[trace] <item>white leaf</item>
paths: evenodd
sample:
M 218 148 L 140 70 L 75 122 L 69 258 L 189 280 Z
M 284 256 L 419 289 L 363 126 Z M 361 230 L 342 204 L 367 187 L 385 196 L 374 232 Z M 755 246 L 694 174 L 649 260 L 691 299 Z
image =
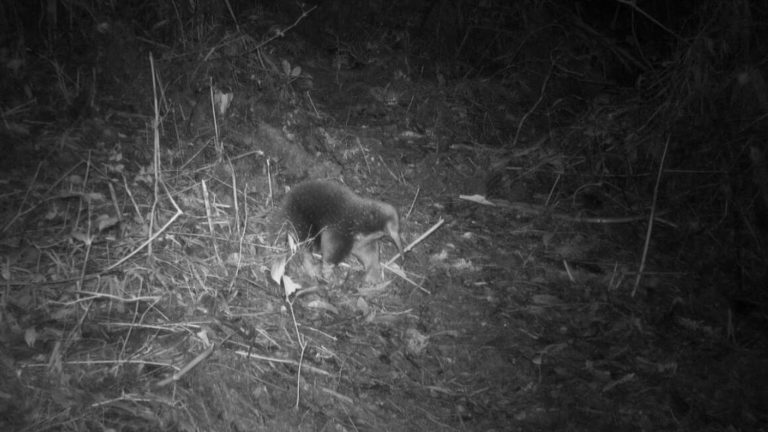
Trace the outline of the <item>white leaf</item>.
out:
M 278 284 L 280 284 L 280 280 L 284 277 L 286 265 L 287 262 L 285 258 L 281 258 L 276 260 L 272 264 L 270 272 L 271 278 Z
M 325 310 L 334 314 L 338 314 L 338 309 L 331 304 L 325 301 L 317 299 L 318 300 L 313 300 L 307 303 L 307 308 L 320 309 Z
M 97 217 L 97 221 L 98 231 L 102 231 L 105 229 L 110 228 L 116 225 L 119 221 L 117 217 L 111 217 L 108 215 L 104 214 Z
M 206 347 L 210 346 L 211 342 L 208 338 L 207 333 L 205 329 L 203 329 L 196 333 L 197 337 L 201 339 Z
M 487 200 L 486 197 L 481 195 L 476 194 L 474 195 L 459 195 L 459 199 L 465 200 L 484 205 L 495 206 L 495 204 Z
M 72 230 L 71 235 L 74 239 L 79 241 L 87 245 L 91 243 L 92 239 L 87 233 L 77 230 L 79 231 L 73 231 Z
M 289 62 L 287 60 L 283 59 L 282 62 L 282 67 L 283 71 L 286 76 L 290 76 L 291 71 L 291 67 Z
M 368 314 L 371 310 L 371 309 L 368 303 L 363 297 L 359 297 L 356 303 L 355 308 L 359 311 L 364 315 L 368 315 Z
M 36 330 L 32 327 L 25 330 L 24 339 L 27 344 L 29 347 L 33 347 L 35 343 L 38 336 Z
M 291 252 L 291 254 L 295 254 L 297 252 L 298 248 L 298 241 L 293 233 L 289 233 L 288 236 L 289 249 Z
M 101 193 L 94 192 L 90 193 L 86 193 L 82 194 L 82 196 L 86 201 L 91 202 L 104 202 L 105 200 L 105 196 Z
M 285 293 L 285 297 L 288 298 L 295 292 L 302 287 L 300 285 L 292 280 L 289 276 L 283 276 L 283 284 Z

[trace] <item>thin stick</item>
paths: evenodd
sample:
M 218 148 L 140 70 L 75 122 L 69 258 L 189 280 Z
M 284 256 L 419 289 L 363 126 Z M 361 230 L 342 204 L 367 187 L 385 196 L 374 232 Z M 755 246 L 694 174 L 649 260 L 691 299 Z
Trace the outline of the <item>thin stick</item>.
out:
M 24 201 L 11 221 L 6 224 L 0 232 L 7 231 L 10 226 L 21 217 L 25 216 L 33 211 L 38 207 L 44 203 L 52 200 L 61 199 L 73 198 L 77 197 L 84 200 L 90 199 L 88 193 L 78 192 L 62 192 L 52 196 L 47 196 L 54 188 L 52 185 L 45 193 L 41 194 L 48 197 L 42 199 L 35 204 L 31 204 L 29 208 L 23 211 L 21 209 L 25 203 Z M 83 162 L 79 162 L 59 179 L 55 182 L 56 184 L 60 183 L 62 179 L 66 178 L 75 168 L 79 168 Z M 36 180 L 37 173 L 28 187 L 31 188 Z M 26 201 L 27 197 L 23 199 Z
M 116 218 L 120 222 L 122 222 L 123 218 L 120 210 L 116 195 L 116 191 L 112 182 L 108 182 L 107 185 L 110 193 L 110 197 L 115 213 Z
M 553 59 L 550 68 L 540 89 L 540 94 L 538 99 L 533 105 L 523 116 L 519 122 L 518 125 L 513 142 L 510 148 L 515 148 L 517 143 L 524 124 L 529 116 L 535 111 L 538 106 L 542 101 L 545 94 L 548 83 L 553 71 L 555 64 Z
M 84 202 L 87 208 L 87 222 L 85 246 L 86 246 L 85 253 L 83 260 L 83 264 L 80 275 L 80 281 L 79 286 L 82 286 L 86 273 L 87 265 L 90 255 L 91 247 L 95 236 L 92 233 L 92 209 L 90 200 L 80 200 L 80 205 Z M 82 189 L 84 194 L 86 190 L 90 175 L 91 162 L 91 150 L 88 153 L 88 159 L 86 163 L 86 171 L 84 177 Z
M 266 159 L 267 168 L 268 186 L 269 190 L 268 203 L 270 206 L 274 206 L 274 200 L 273 181 L 270 162 L 269 158 Z
M 678 41 L 685 42 L 685 40 L 679 35 L 664 25 L 652 16 L 636 5 L 636 0 L 615 0 L 619 3 L 624 4 L 630 7 L 642 15 L 647 19 L 658 26 L 662 29 L 670 34 L 675 37 Z
M 209 87 L 210 99 L 212 114 L 212 119 L 214 127 L 214 145 L 218 161 L 223 157 L 223 146 L 220 139 L 219 129 L 218 124 L 216 112 L 217 104 L 216 104 L 214 87 L 212 83 L 212 76 L 209 80 Z
M 144 223 L 144 219 L 141 213 L 138 205 L 131 190 L 128 185 L 124 174 L 121 174 L 124 183 L 124 187 L 127 194 L 134 208 L 135 214 L 136 212 L 137 219 L 140 223 Z
M 667 139 L 660 163 L 653 195 L 652 203 L 645 243 L 640 265 L 631 295 L 633 297 L 634 297 L 640 283 L 645 266 L 652 232 L 656 209 L 659 186 L 661 178 L 663 172 L 663 168 L 669 144 L 670 137 L 667 137 Z
M 159 184 L 161 171 L 160 168 L 159 130 L 159 111 L 157 91 L 157 80 L 153 57 L 150 52 L 149 60 L 151 68 L 152 78 L 154 109 L 154 117 L 152 125 L 153 131 L 153 157 L 154 179 L 153 186 L 153 202 L 151 207 L 148 234 L 152 238 L 155 220 L 156 211 L 159 198 Z M 152 244 L 150 241 L 147 245 L 148 258 L 152 257 Z
M 116 268 L 149 245 L 166 230 L 169 226 L 173 224 L 177 218 L 184 214 L 183 212 L 179 207 L 166 188 L 166 193 L 170 201 L 176 209 L 176 213 L 156 232 L 153 234 L 144 242 L 133 251 L 115 263 L 98 273 L 99 274 L 104 274 Z
M 16 215 L 6 224 L 0 232 L 4 232 L 8 230 L 11 225 L 22 215 L 24 205 L 25 205 L 31 193 L 33 187 L 36 182 L 42 166 L 42 162 L 40 162 L 28 186 L 23 199 L 21 203 L 18 208 Z M 32 206 L 33 208 L 36 206 Z
M 234 273 L 229 286 L 228 293 L 232 293 L 240 269 L 242 264 L 243 256 L 243 250 L 244 238 L 246 234 L 248 222 L 248 205 L 243 205 L 244 213 L 243 229 L 240 229 L 238 224 L 239 241 L 238 245 L 237 262 Z M 244 189 L 243 195 L 247 197 L 248 189 L 248 185 L 246 182 Z M 233 189 L 234 187 L 234 173 L 233 175 Z M 235 190 L 235 196 L 237 195 L 236 188 Z M 236 207 L 236 214 L 237 212 L 237 205 Z
M 307 11 L 303 11 L 301 15 L 290 25 L 276 32 L 270 37 L 260 43 L 255 47 L 249 50 L 249 52 L 253 52 L 261 48 L 269 43 L 273 40 L 279 37 L 284 37 L 286 32 L 297 26 L 301 21 L 317 8 L 317 6 L 314 6 Z
M 405 253 L 409 251 L 440 227 L 446 221 L 443 219 L 441 219 L 435 224 L 427 231 L 403 249 L 402 253 Z M 386 265 L 390 265 L 395 262 L 399 258 L 403 255 L 399 252 L 397 254 L 388 261 L 387 261 Z
M 406 219 L 409 217 L 413 209 L 420 192 L 420 187 L 419 185 L 415 194 L 408 211 L 406 214 Z
M 146 302 L 154 301 L 155 302 L 161 299 L 161 296 L 146 296 L 122 297 L 110 294 L 84 290 L 77 290 L 76 293 L 82 295 L 86 295 L 89 297 L 82 297 L 75 300 L 63 302 L 56 301 L 52 301 L 49 303 L 65 306 L 71 306 L 87 301 L 97 299 L 105 300 L 105 299 L 123 303 Z
M 223 265 L 223 262 L 219 253 L 216 238 L 215 230 L 213 222 L 213 216 L 212 207 L 210 201 L 210 195 L 205 180 L 201 180 L 201 186 L 205 208 L 207 223 L 211 239 L 212 244 L 217 260 L 220 265 Z
M 522 202 L 510 202 L 503 200 L 488 200 L 481 196 L 482 200 L 478 199 L 478 196 L 459 195 L 459 199 L 470 201 L 474 203 L 484 205 L 517 211 L 525 215 L 546 215 L 554 219 L 578 223 L 607 224 L 615 224 L 635 222 L 646 219 L 646 215 L 622 216 L 598 216 L 594 217 L 580 216 L 572 216 L 562 213 L 550 213 L 547 207 L 540 205 L 535 205 Z M 656 212 L 655 217 L 655 221 L 674 227 L 675 224 L 659 217 L 669 212 L 666 210 Z
M 94 238 L 92 234 L 92 209 L 90 200 L 80 200 L 78 207 L 78 215 L 73 230 L 78 230 L 77 224 L 80 219 L 80 213 L 84 202 L 87 209 L 87 226 L 84 237 L 85 251 L 82 267 L 80 275 L 80 279 L 76 284 L 77 290 L 81 290 L 84 285 L 84 280 L 86 275 L 86 271 Z M 82 326 L 92 306 L 93 301 L 88 301 L 76 325 L 68 334 L 64 345 L 66 350 L 74 340 L 76 336 L 81 334 Z M 89 150 L 84 178 L 81 190 L 86 193 L 88 181 L 90 177 L 91 159 L 91 153 Z M 51 356 L 51 361 L 53 361 L 54 356 Z M 100 285 L 97 281 L 96 286 Z
M 235 217 L 235 230 L 237 234 L 240 234 L 240 219 L 238 197 L 238 193 L 236 175 L 236 171 L 232 163 L 228 158 L 228 164 L 230 169 L 231 175 L 232 188 L 234 209 Z M 248 196 L 244 192 L 244 197 Z
M 391 272 L 395 274 L 399 277 L 417 288 L 423 292 L 428 295 L 433 294 L 429 290 L 420 285 L 416 282 L 412 280 L 405 274 L 403 270 L 399 269 L 394 269 L 389 265 L 385 263 L 384 268 Z M 301 290 L 304 291 L 306 290 Z
M 328 377 L 332 376 L 332 374 L 324 370 L 310 365 L 306 363 L 301 364 L 294 360 L 275 357 L 268 357 L 256 354 L 250 351 L 235 350 L 234 353 L 248 358 L 253 358 L 262 361 L 279 364 L 286 364 L 295 366 L 307 371 L 324 376 Z
M 181 216 L 183 212 L 175 201 L 163 182 L 161 178 L 160 160 L 159 114 L 159 110 L 155 82 L 154 58 L 150 55 L 150 62 L 153 79 L 154 101 L 155 117 L 153 123 L 154 165 L 154 198 L 150 215 L 150 228 L 148 231 L 149 238 L 137 248 L 121 259 L 100 272 L 102 274 L 110 271 L 116 268 L 146 247 L 148 251 L 148 256 L 152 256 L 152 251 L 151 247 L 154 240 Z M 154 232 L 155 211 L 159 200 L 159 189 L 161 185 L 167 197 L 176 210 L 176 213 L 156 232 Z
M 214 344 L 210 344 L 208 348 L 196 357 L 180 370 L 167 378 L 157 383 L 156 387 L 161 387 L 165 386 L 182 378 L 185 374 L 191 370 L 205 359 L 210 356 L 216 346 Z
M 229 0 L 225 0 L 225 3 L 232 19 L 236 27 L 237 32 L 239 33 L 241 32 L 237 18 L 233 10 Z
M 309 91 L 307 91 L 306 94 L 307 98 L 309 101 L 310 105 L 312 108 L 316 116 L 317 117 L 318 117 L 319 119 L 320 115 L 316 107 L 311 95 Z
M 298 409 L 300 404 L 301 384 L 301 372 L 304 359 L 304 356 L 307 345 L 306 341 L 299 330 L 294 311 L 293 305 L 293 301 L 286 299 L 286 303 L 288 304 L 297 338 L 297 341 L 301 349 L 296 379 L 297 379 L 296 386 L 297 384 L 296 393 L 296 403 L 295 408 Z

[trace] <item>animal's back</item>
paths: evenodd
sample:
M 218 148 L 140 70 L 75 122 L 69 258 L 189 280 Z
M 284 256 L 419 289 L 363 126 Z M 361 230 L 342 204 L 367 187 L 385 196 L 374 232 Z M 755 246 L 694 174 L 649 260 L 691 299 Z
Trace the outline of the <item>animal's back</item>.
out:
M 341 226 L 346 217 L 349 195 L 353 193 L 343 185 L 329 181 L 316 180 L 297 184 L 289 193 L 283 206 L 287 218 L 293 225 L 301 240 L 305 240 L 317 236 L 323 228 Z
M 352 252 L 358 251 L 357 256 L 369 263 L 373 261 L 373 250 L 363 252 L 363 247 L 384 235 L 389 235 L 400 249 L 399 226 L 399 217 L 393 206 L 383 202 L 361 197 L 343 184 L 325 180 L 311 180 L 295 186 L 286 197 L 283 208 L 287 220 L 291 222 L 301 242 L 314 237 L 316 246 L 322 246 L 324 260 L 330 263 L 337 264 Z

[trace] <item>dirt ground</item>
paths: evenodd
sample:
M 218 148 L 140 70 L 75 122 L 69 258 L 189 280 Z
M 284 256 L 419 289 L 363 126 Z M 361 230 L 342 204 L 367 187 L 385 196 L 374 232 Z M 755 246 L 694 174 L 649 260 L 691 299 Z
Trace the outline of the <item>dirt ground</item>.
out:
M 538 39 L 497 74 L 472 73 L 459 59 L 436 61 L 415 37 L 403 45 L 403 33 L 388 29 L 356 36 L 319 32 L 314 16 L 328 12 L 306 9 L 304 15 L 285 11 L 240 16 L 239 26 L 187 23 L 185 38 L 170 44 L 159 25 L 147 33 L 116 17 L 95 22 L 91 46 L 63 45 L 1 51 L 3 124 L 0 139 L 0 429 L 9 431 L 88 430 L 115 431 L 737 431 L 768 430 L 768 359 L 766 355 L 765 228 L 759 222 L 764 143 L 735 127 L 715 136 L 706 119 L 665 123 L 680 75 L 658 73 L 667 81 L 629 86 L 607 79 L 577 53 L 579 41 L 560 35 Z M 280 203 L 293 185 L 314 178 L 341 180 L 360 195 L 392 204 L 399 211 L 404 244 L 414 243 L 402 260 L 388 261 L 398 252 L 391 242 L 380 242 L 383 283 L 364 283 L 362 266 L 351 258 L 319 275 L 306 265 L 284 229 Z M 720 145 L 691 147 L 706 138 Z M 558 57 L 548 47 L 569 45 Z M 337 10 L 335 20 L 352 19 Z M 212 6 L 211 14 L 230 14 Z

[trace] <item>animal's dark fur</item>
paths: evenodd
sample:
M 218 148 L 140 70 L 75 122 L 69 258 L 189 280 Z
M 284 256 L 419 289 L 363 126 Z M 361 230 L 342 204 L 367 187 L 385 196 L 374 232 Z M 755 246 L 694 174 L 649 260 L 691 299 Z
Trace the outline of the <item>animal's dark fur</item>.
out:
M 387 236 L 393 240 L 400 251 L 402 251 L 398 213 L 394 207 L 384 202 L 360 197 L 347 187 L 337 182 L 318 180 L 311 180 L 299 184 L 293 187 L 284 200 L 283 209 L 286 218 L 293 226 L 300 240 L 314 239 L 315 244 L 320 250 L 324 261 L 330 264 L 337 264 L 347 256 L 351 254 L 361 261 L 366 270 L 366 280 L 374 280 L 380 272 L 377 239 Z

